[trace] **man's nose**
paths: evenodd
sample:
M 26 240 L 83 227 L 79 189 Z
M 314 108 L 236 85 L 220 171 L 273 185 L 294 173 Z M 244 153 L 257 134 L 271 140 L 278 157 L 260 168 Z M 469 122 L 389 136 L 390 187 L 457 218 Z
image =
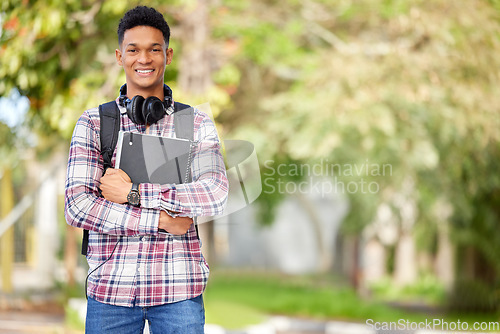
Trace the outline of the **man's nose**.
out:
M 141 63 L 147 63 L 151 62 L 151 58 L 149 53 L 146 50 L 145 52 L 141 52 L 138 61 Z

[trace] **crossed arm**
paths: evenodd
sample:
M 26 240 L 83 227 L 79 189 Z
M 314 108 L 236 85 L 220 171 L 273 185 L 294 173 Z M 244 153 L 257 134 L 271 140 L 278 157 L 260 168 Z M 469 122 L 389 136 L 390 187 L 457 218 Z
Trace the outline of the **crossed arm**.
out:
M 119 204 L 123 204 L 127 202 L 127 196 L 133 186 L 130 178 L 123 170 L 108 168 L 105 174 L 100 180 L 101 186 L 100 184 L 101 193 L 106 200 Z M 161 210 L 159 220 L 158 229 L 163 229 L 172 234 L 177 235 L 185 234 L 189 229 L 194 220 L 189 217 L 173 217 L 166 213 L 165 211 Z
M 69 225 L 106 234 L 129 235 L 158 234 L 158 228 L 163 229 L 173 234 L 183 234 L 192 223 L 191 217 L 217 215 L 222 213 L 227 199 L 228 186 L 223 159 L 220 150 L 220 144 L 216 136 L 206 134 L 213 133 L 214 125 L 208 117 L 196 116 L 195 140 L 202 138 L 193 156 L 192 173 L 193 182 L 182 184 L 168 184 L 164 185 L 144 183 L 140 185 L 141 201 L 140 208 L 124 204 L 132 184 L 125 172 L 109 168 L 104 176 L 100 154 L 98 122 L 98 111 L 92 109 L 85 112 L 78 121 L 73 134 L 70 150 L 66 181 L 65 216 Z

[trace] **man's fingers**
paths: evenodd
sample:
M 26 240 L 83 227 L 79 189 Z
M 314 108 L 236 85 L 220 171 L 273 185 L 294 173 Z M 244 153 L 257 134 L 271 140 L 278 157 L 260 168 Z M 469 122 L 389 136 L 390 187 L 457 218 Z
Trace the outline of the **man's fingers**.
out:
M 118 170 L 113 168 L 108 168 L 106 171 L 105 175 L 111 175 L 116 174 Z
M 124 179 L 126 180 L 130 180 L 130 178 L 126 172 L 120 169 L 108 168 L 106 171 L 105 176 L 108 175 L 116 175 L 120 176 Z
M 109 168 L 108 169 L 105 174 L 101 177 L 101 183 L 104 182 L 121 181 L 128 183 L 131 183 L 131 180 L 127 173 L 121 170 Z
M 177 218 L 172 218 L 176 220 L 175 222 L 180 223 L 184 223 L 188 224 L 187 223 L 191 224 L 193 222 L 192 218 L 188 217 L 175 217 Z
M 115 173 L 119 175 L 123 179 L 128 182 L 131 182 L 131 180 L 127 173 L 124 171 L 120 169 L 115 169 Z

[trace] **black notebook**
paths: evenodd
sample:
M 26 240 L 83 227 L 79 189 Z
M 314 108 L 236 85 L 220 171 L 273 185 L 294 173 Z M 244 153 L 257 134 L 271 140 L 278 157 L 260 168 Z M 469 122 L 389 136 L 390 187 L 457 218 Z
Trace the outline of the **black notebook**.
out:
M 133 183 L 179 184 L 187 182 L 190 174 L 191 144 L 188 139 L 170 138 L 120 131 L 117 146 L 116 168 L 121 169 L 127 173 L 131 179 Z

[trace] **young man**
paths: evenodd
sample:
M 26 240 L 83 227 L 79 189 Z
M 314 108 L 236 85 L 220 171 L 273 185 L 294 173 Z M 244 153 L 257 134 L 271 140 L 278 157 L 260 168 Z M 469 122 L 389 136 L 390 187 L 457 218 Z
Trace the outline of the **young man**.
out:
M 100 123 L 98 107 L 84 112 L 77 122 L 71 142 L 66 182 L 65 216 L 68 224 L 90 231 L 87 259 L 89 266 L 86 333 L 142 333 L 147 318 L 152 333 L 203 333 L 204 315 L 202 296 L 208 277 L 209 270 L 201 251 L 192 217 L 221 214 L 227 199 L 228 183 L 214 124 L 207 115 L 194 110 L 194 151 L 191 168 L 193 182 L 182 184 L 132 184 L 126 173 L 118 169 L 109 168 L 103 177 L 104 170 L 100 144 Z M 119 48 L 116 52 L 117 64 L 123 67 L 126 77 L 126 85 L 116 102 L 120 109 L 121 130 L 136 133 L 147 133 L 158 136 L 175 137 L 173 114 L 174 108 L 165 95 L 169 91 L 164 86 L 164 71 L 173 59 L 173 51 L 169 46 L 170 30 L 162 15 L 152 8 L 140 6 L 128 11 L 121 20 L 118 29 Z M 164 114 L 155 122 L 147 120 L 142 125 L 136 118 L 130 101 L 134 96 L 157 97 L 165 104 Z M 160 228 L 169 233 L 159 233 Z M 115 163 L 116 151 L 111 164 Z

